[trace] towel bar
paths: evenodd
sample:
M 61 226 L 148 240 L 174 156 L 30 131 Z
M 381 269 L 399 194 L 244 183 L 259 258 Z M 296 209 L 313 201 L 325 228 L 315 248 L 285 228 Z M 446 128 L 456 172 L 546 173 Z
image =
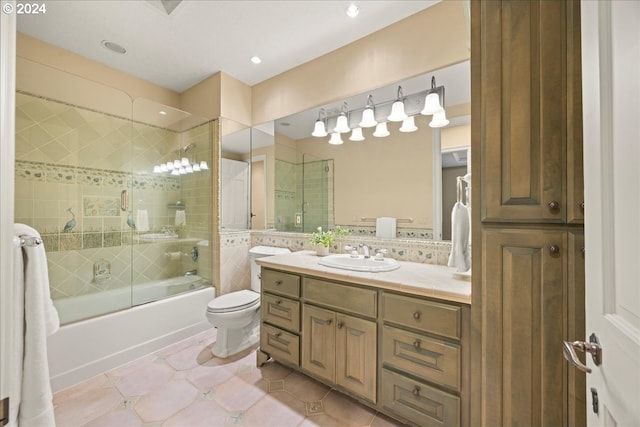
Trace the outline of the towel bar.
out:
M 43 239 L 36 237 L 24 235 L 23 235 L 18 237 L 16 236 L 13 237 L 13 242 L 15 247 L 25 247 L 23 246 L 32 247 L 37 246 L 41 244 Z

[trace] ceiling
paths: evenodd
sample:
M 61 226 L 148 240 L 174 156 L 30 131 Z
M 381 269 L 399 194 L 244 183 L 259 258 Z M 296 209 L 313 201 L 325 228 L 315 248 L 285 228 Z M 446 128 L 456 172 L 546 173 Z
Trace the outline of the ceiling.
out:
M 19 15 L 17 21 L 18 31 L 167 88 L 181 92 L 221 70 L 251 86 L 341 47 L 435 4 L 439 0 L 385 1 L 354 1 L 360 8 L 359 16 L 350 19 L 345 12 L 351 1 L 336 0 L 312 1 L 275 1 L 135 0 L 102 0 L 80 1 L 57 0 L 46 2 L 46 14 L 34 15 Z M 119 44 L 126 49 L 126 54 L 117 54 L 101 45 L 104 40 Z M 256 54 L 262 58 L 262 63 L 255 65 L 249 59 Z

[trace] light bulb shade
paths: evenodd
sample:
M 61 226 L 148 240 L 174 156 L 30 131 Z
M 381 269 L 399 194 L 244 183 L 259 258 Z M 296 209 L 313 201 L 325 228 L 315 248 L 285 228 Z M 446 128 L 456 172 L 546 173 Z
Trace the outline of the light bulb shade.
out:
M 350 137 L 349 138 L 350 141 L 362 141 L 365 139 L 362 132 L 362 128 L 358 127 L 353 129 Z
M 179 170 L 180 169 L 175 168 L 171 171 L 171 175 L 176 176 L 180 175 Z
M 192 167 L 194 172 L 199 172 L 201 169 L 198 163 L 194 163 Z
M 178 169 L 179 175 L 185 175 L 187 173 L 185 167 L 181 167 Z
M 173 170 L 174 166 L 173 162 L 172 161 L 168 161 L 165 166 L 167 169 L 168 170 Z
M 312 131 L 312 136 L 317 137 L 326 137 L 328 134 L 326 130 L 324 121 L 318 119 L 315 123 L 313 133 Z
M 338 116 L 336 126 L 334 130 L 334 132 L 341 133 L 346 133 L 350 131 L 350 129 L 348 125 L 348 120 L 346 114 L 342 114 Z
M 194 172 L 193 168 L 190 164 L 185 167 L 186 173 L 192 173 Z
M 373 127 L 377 125 L 377 123 L 374 116 L 374 109 L 372 108 L 367 108 L 363 111 L 362 118 L 362 119 L 359 125 L 362 128 L 366 128 Z
M 425 105 L 421 113 L 423 115 L 431 115 L 435 114 L 442 108 L 440 104 L 439 95 L 434 92 L 428 94 L 425 99 Z
M 338 145 L 343 144 L 343 139 L 342 141 L 340 133 L 336 132 L 337 133 L 332 133 L 331 136 L 330 140 L 328 142 L 333 145 Z
M 178 169 L 182 166 L 180 160 L 177 159 L 173 161 L 174 169 Z
M 155 165 L 153 169 L 153 173 L 162 173 L 161 166 L 157 165 Z
M 199 166 L 201 170 L 209 170 L 208 165 L 206 161 L 201 161 Z
M 439 111 L 434 114 L 432 120 L 429 124 L 430 127 L 435 128 L 440 128 L 445 126 L 449 124 L 449 120 L 447 120 L 445 111 L 442 107 Z
M 405 120 L 407 117 L 405 110 L 403 101 L 399 100 L 395 102 L 394 102 L 392 106 L 391 114 L 388 116 L 388 120 L 393 122 L 397 122 Z
M 411 116 L 406 119 L 403 122 L 400 128 L 399 129 L 400 132 L 412 132 L 417 131 L 418 128 L 416 127 L 414 118 L 415 117 Z
M 181 166 L 185 167 L 189 165 L 190 164 L 188 158 L 184 157 L 182 157 L 181 162 Z
M 373 136 L 378 137 L 385 137 L 390 135 L 389 131 L 388 131 L 386 122 L 381 122 L 383 123 L 378 123 L 375 130 L 373 134 Z

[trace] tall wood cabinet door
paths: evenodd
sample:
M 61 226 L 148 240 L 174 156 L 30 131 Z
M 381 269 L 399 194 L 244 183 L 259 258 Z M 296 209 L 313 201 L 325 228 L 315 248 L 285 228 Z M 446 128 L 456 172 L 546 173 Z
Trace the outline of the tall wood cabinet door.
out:
M 567 424 L 567 368 L 559 349 L 566 332 L 566 299 L 567 233 L 563 231 L 496 229 L 484 229 L 482 241 L 484 257 L 482 273 L 483 346 L 482 395 L 484 410 L 482 425 L 491 426 L 559 426 Z
M 481 1 L 481 53 L 476 57 L 480 65 L 479 94 L 483 107 L 479 119 L 482 124 L 480 136 L 482 148 L 481 163 L 482 180 L 481 217 L 483 221 L 551 223 L 563 223 L 566 219 L 566 140 L 567 136 L 566 73 L 567 68 L 565 35 L 566 27 L 566 3 L 562 1 Z
M 580 230 L 572 230 L 568 235 L 568 326 L 567 341 L 573 341 L 578 337 L 586 337 L 585 326 L 585 245 L 584 232 Z M 586 427 L 586 409 L 587 403 L 586 388 L 586 373 L 569 367 L 568 372 L 568 388 L 569 397 L 568 408 L 569 412 L 568 425 L 578 427 Z M 586 365 L 585 353 L 577 353 L 582 362 Z
M 303 311 L 302 354 L 302 360 L 301 365 L 303 369 L 314 375 L 335 383 L 335 312 L 306 304 L 303 304 Z
M 336 321 L 336 383 L 353 392 L 375 403 L 376 399 L 376 374 L 377 370 L 376 345 L 376 322 L 365 320 L 342 314 L 336 314 Z

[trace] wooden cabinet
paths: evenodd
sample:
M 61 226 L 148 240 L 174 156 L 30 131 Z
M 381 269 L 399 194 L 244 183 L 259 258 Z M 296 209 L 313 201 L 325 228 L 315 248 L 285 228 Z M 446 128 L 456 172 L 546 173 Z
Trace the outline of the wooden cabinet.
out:
M 470 351 L 469 346 L 470 310 L 468 305 L 417 296 L 405 292 L 384 290 L 371 286 L 335 281 L 303 274 L 296 274 L 262 267 L 261 340 L 258 355 L 259 365 L 271 357 L 354 397 L 368 406 L 411 425 L 422 426 L 455 427 L 469 424 L 469 369 Z
M 562 357 L 562 340 L 574 339 L 574 332 L 584 328 L 584 316 L 579 317 L 584 305 L 584 275 L 578 250 L 583 220 L 583 194 L 580 24 L 580 2 L 576 0 L 558 1 L 531 0 L 527 1 L 491 0 L 471 3 L 472 53 L 472 174 L 474 178 L 472 215 L 473 267 L 472 303 L 473 349 L 483 357 L 472 359 L 472 394 L 480 397 L 473 400 L 471 424 L 479 426 L 543 426 L 584 425 L 584 374 L 571 371 Z

